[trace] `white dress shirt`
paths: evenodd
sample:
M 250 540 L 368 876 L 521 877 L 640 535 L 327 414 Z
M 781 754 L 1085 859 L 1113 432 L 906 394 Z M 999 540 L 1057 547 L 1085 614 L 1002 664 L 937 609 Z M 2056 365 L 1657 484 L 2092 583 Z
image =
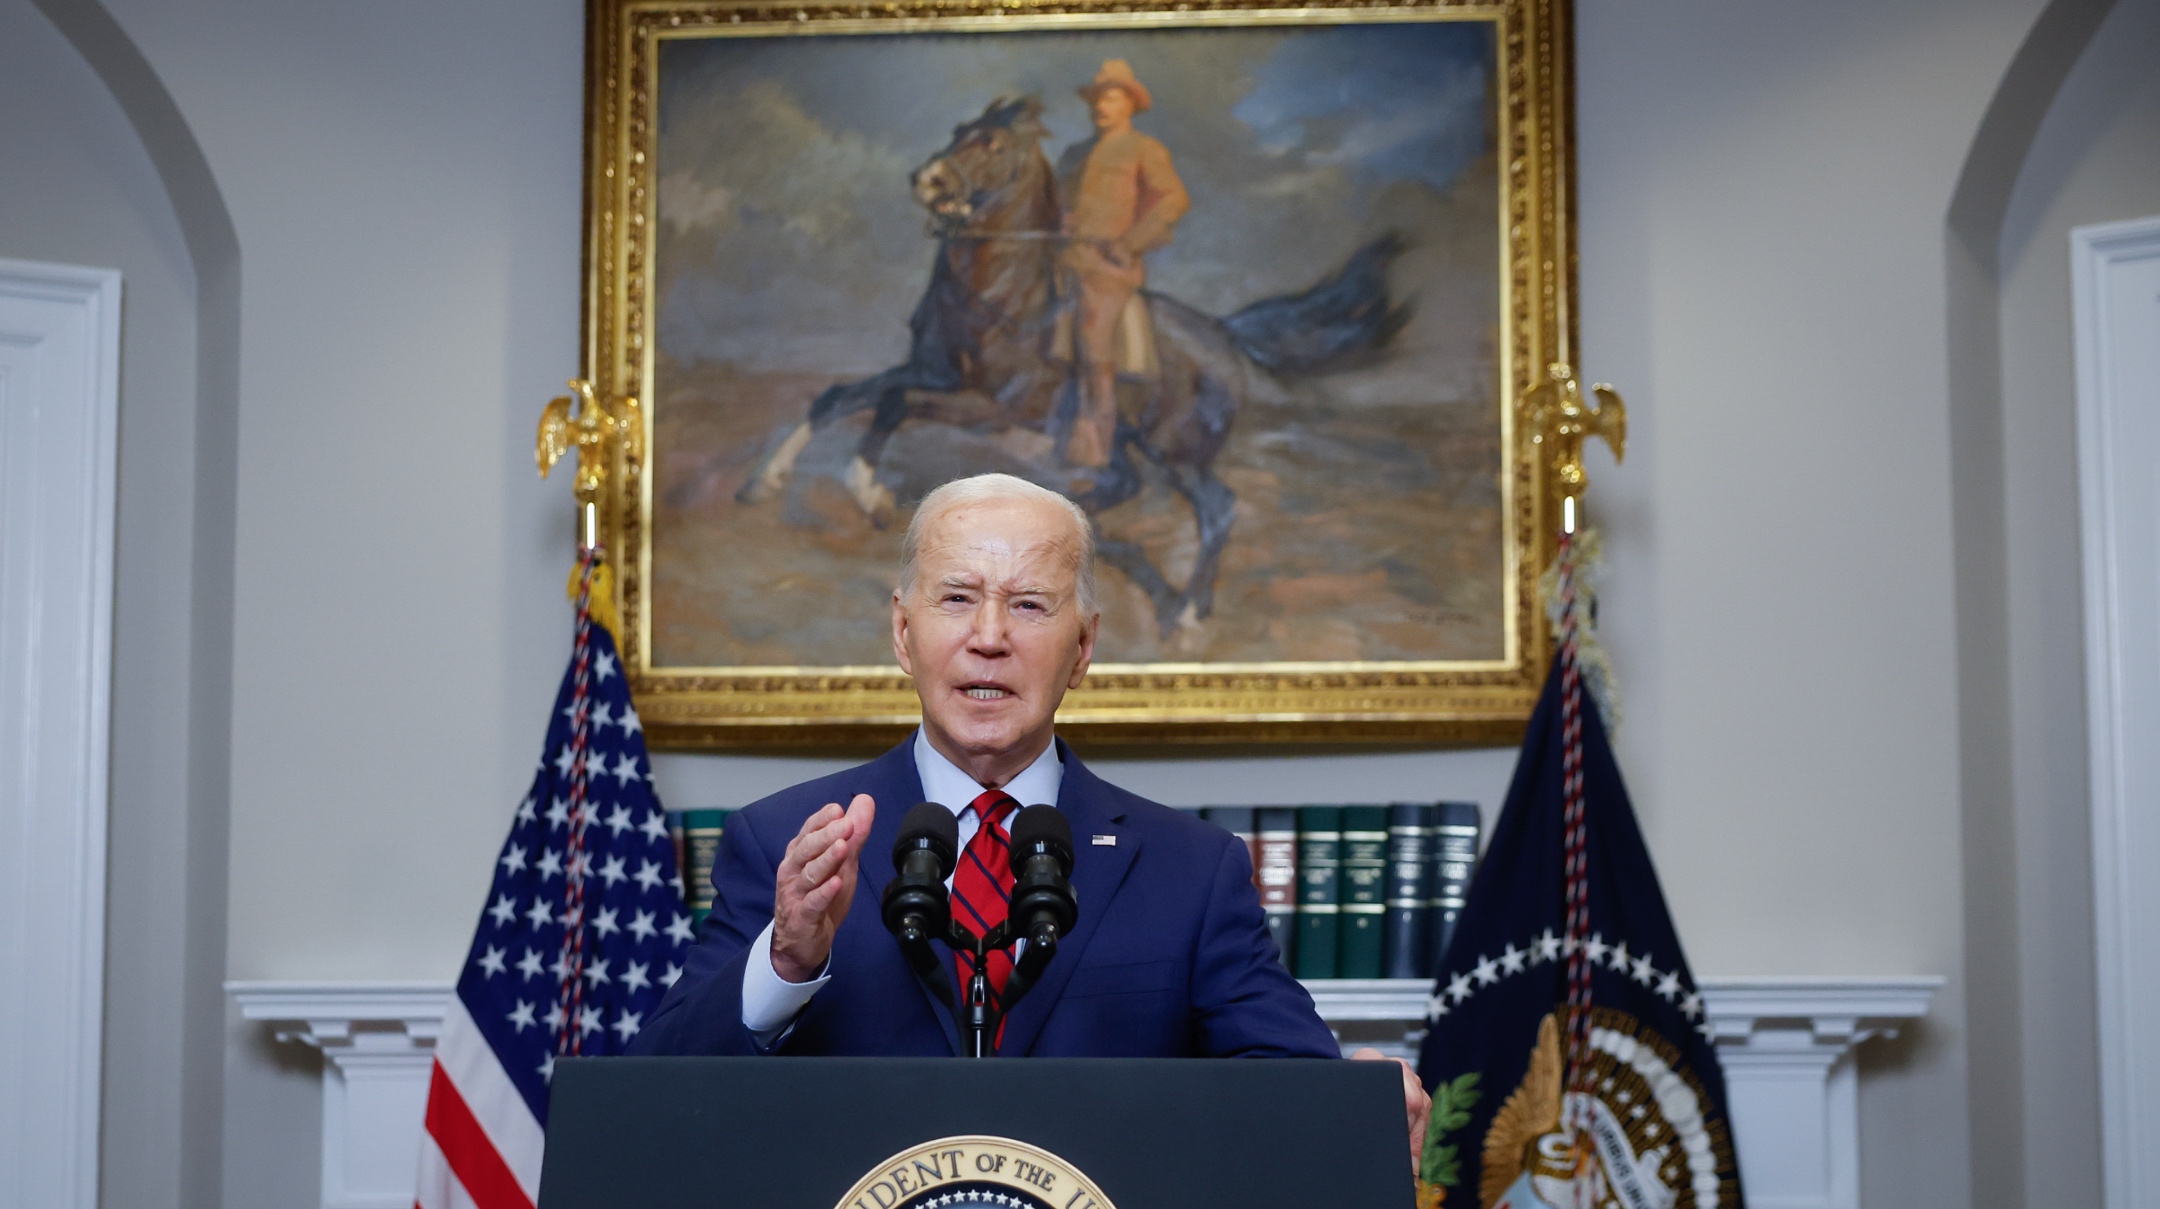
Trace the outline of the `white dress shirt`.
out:
M 778 1042 L 816 993 L 834 976 L 829 958 L 816 977 L 802 983 L 787 983 L 774 968 L 770 951 L 774 929 L 770 921 L 755 941 L 747 960 L 742 992 L 743 1022 L 763 1048 Z M 979 828 L 979 819 L 968 808 L 985 788 L 936 750 L 919 727 L 913 741 L 913 754 L 925 799 L 950 809 L 958 819 L 960 848 L 963 852 Z M 1054 740 L 1036 760 L 1001 788 L 1022 806 L 1057 803 L 1062 780 L 1062 766 Z M 877 803 L 878 810 L 905 810 L 914 803 Z M 877 855 L 865 852 L 861 859 L 876 859 Z

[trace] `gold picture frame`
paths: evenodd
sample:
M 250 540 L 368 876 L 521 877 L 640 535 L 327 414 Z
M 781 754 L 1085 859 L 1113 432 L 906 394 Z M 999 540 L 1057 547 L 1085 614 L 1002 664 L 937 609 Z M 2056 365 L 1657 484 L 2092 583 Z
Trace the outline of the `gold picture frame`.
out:
M 883 660 L 667 662 L 655 629 L 655 590 L 670 570 L 656 561 L 656 511 L 671 497 L 656 486 L 669 471 L 668 384 L 655 378 L 662 365 L 662 250 L 682 223 L 662 209 L 663 68 L 694 44 L 824 46 L 813 39 L 884 38 L 1005 38 L 1024 33 L 1323 30 L 1481 21 L 1490 32 L 1489 94 L 1497 309 L 1491 324 L 1493 379 L 1494 616 L 1477 620 L 1493 638 L 1478 658 L 1206 659 L 1099 662 L 1059 712 L 1060 733 L 1094 747 L 1270 742 L 1315 745 L 1508 743 L 1518 738 L 1550 667 L 1551 635 L 1536 585 L 1554 550 L 1559 498 L 1526 415 L 1533 393 L 1574 349 L 1575 248 L 1570 8 L 1567 0 L 1464 4 L 1419 0 L 1273 3 L 1268 0 L 895 0 L 856 4 L 685 3 L 680 0 L 592 0 L 589 10 L 582 370 L 602 402 L 641 431 L 612 449 L 596 523 L 613 569 L 622 656 L 650 739 L 676 749 L 859 749 L 896 740 L 917 721 L 917 702 L 908 679 Z M 861 626 L 882 634 L 884 612 L 864 610 Z M 693 200 L 708 210 L 728 202 L 709 193 Z

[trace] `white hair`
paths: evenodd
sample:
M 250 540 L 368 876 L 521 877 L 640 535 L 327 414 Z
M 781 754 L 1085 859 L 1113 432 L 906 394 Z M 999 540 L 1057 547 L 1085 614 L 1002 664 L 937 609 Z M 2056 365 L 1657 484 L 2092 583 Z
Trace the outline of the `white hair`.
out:
M 916 584 L 922 538 L 932 522 L 953 509 L 967 505 L 1004 500 L 1026 500 L 1052 503 L 1062 510 L 1072 525 L 1077 546 L 1076 597 L 1083 618 L 1097 613 L 1095 564 L 1096 544 L 1092 523 L 1084 511 L 1068 497 L 1023 479 L 1003 473 L 991 473 L 950 481 L 926 494 L 911 519 L 904 540 L 904 556 L 896 590 L 903 596 L 912 592 Z

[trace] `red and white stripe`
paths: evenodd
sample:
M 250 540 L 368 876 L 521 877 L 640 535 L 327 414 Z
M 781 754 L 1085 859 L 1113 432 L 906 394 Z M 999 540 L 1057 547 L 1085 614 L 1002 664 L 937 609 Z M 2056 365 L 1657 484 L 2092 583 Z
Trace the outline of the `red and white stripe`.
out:
M 545 1132 L 458 997 L 453 996 L 437 1043 L 422 1140 L 416 1209 L 533 1209 L 539 1188 Z

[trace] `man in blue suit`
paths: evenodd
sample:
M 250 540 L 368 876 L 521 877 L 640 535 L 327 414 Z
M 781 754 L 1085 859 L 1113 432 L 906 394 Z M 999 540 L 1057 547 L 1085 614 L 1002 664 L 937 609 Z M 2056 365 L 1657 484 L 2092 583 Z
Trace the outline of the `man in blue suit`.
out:
M 902 812 L 917 801 L 939 802 L 958 816 L 962 854 L 954 889 L 956 915 L 971 893 L 1000 919 L 1011 875 L 998 859 L 1013 807 L 1053 803 L 1072 825 L 1078 919 L 1040 980 L 1007 1014 L 996 1051 L 1002 1056 L 1340 1056 L 1308 993 L 1277 962 L 1243 845 L 1220 829 L 1102 782 L 1051 732 L 1056 706 L 1087 672 L 1097 633 L 1091 524 L 1066 498 L 1010 476 L 988 475 L 947 484 L 925 498 L 910 526 L 892 616 L 894 650 L 922 700 L 923 725 L 910 740 L 870 763 L 790 788 L 732 816 L 714 865 L 715 906 L 679 978 L 630 1051 L 647 1054 L 958 1055 L 962 1043 L 951 1016 L 909 968 L 878 912 Z M 1406 1066 L 1405 1097 L 1416 1152 L 1430 1101 Z M 937 944 L 942 962 L 962 987 L 968 960 Z

